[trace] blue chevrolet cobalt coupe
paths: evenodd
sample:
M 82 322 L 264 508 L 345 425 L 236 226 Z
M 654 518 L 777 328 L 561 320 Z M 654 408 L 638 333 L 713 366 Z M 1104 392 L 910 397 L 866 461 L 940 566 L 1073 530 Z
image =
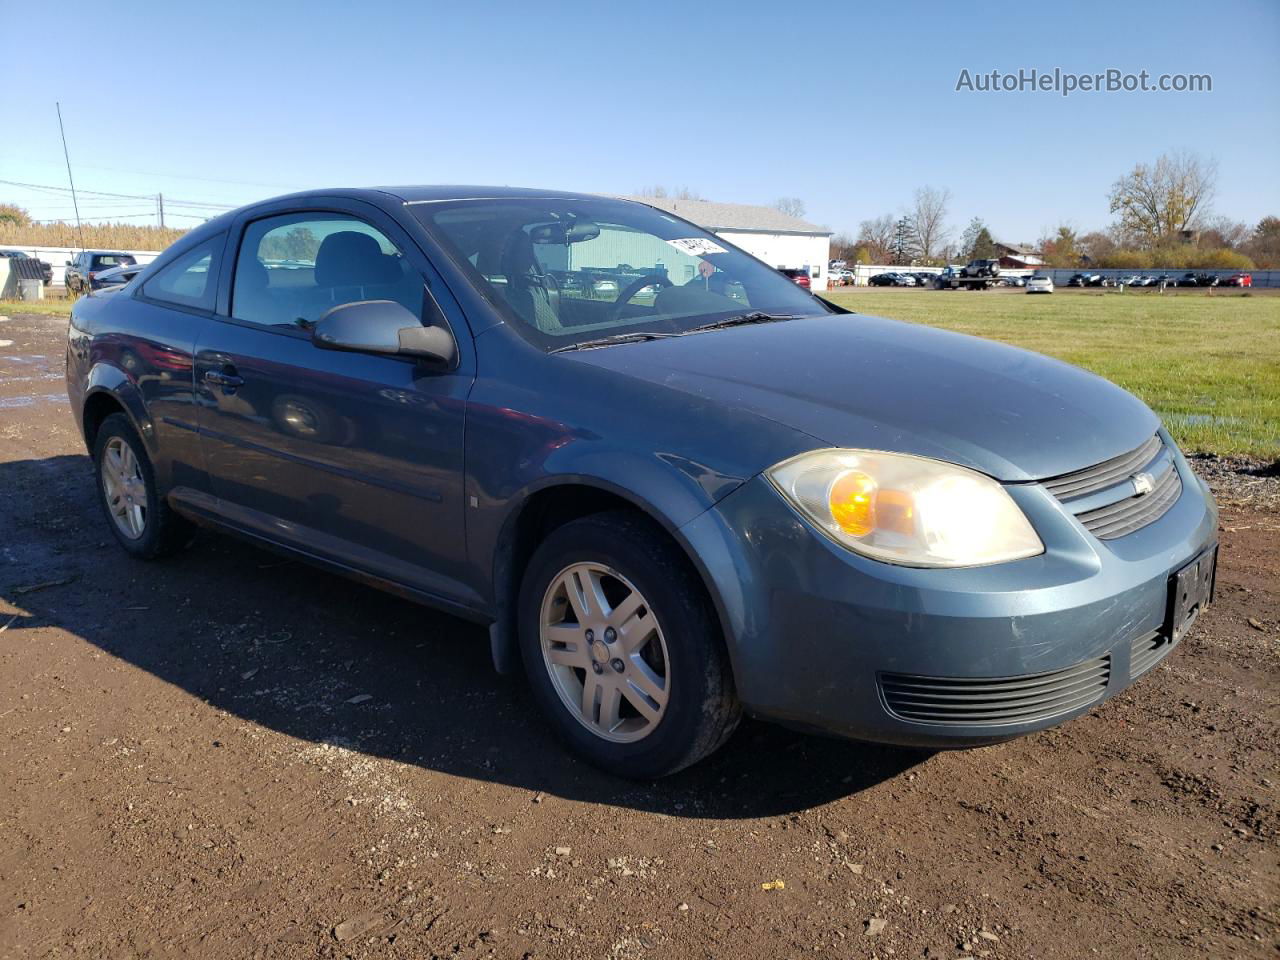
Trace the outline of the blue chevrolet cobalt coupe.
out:
M 1124 390 L 1069 365 L 996 343 L 835 308 L 714 234 L 644 203 L 564 193 L 500 188 L 413 187 L 308 192 L 248 206 L 194 229 L 125 286 L 78 300 L 69 323 L 67 389 L 90 452 L 106 524 L 128 554 L 150 560 L 189 543 L 193 523 L 219 528 L 486 625 L 497 669 L 522 669 L 547 720 L 580 756 L 623 777 L 656 778 L 697 761 L 726 741 L 743 711 L 785 724 L 874 741 L 930 747 L 979 746 L 1043 728 L 1085 712 L 1150 669 L 1177 644 L 1213 595 L 1217 510 L 1154 413 Z

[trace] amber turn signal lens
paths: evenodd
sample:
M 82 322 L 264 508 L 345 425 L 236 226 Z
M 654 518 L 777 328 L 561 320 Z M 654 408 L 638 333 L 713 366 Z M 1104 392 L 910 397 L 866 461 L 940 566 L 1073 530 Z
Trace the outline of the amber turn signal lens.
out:
M 876 483 L 871 477 L 860 471 L 849 471 L 840 475 L 832 484 L 829 495 L 829 505 L 833 519 L 844 532 L 855 537 L 865 536 L 875 529 L 876 521 L 875 513 Z

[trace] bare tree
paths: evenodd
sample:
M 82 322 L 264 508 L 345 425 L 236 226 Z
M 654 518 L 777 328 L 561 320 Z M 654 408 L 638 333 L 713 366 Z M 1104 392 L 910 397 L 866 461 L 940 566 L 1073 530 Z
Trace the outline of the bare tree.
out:
M 858 247 L 866 250 L 870 262 L 880 264 L 888 263 L 892 256 L 897 223 L 896 218 L 891 214 L 886 214 L 860 223 L 856 243 Z
M 832 235 L 830 243 L 830 250 L 832 259 L 842 259 L 848 261 L 855 260 L 858 246 L 854 237 L 848 233 L 840 232 Z
M 804 218 L 806 211 L 806 206 L 802 199 L 795 197 L 784 197 L 779 199 L 774 203 L 775 208 L 785 214 L 798 218 Z
M 1250 225 L 1223 216 L 1205 220 L 1197 244 L 1204 249 L 1238 249 L 1247 243 L 1252 232 Z
M 1127 239 L 1148 248 L 1178 238 L 1179 233 L 1197 228 L 1208 215 L 1216 186 L 1217 161 L 1201 159 L 1197 154 L 1182 152 L 1161 155 L 1153 165 L 1140 163 L 1114 183 L 1109 194 L 1110 211 L 1118 216 L 1117 229 Z
M 705 199 L 699 192 L 687 186 L 676 188 L 669 188 L 660 184 L 642 187 L 635 196 L 646 199 L 701 200 Z
M 949 190 L 926 186 L 916 190 L 914 208 L 911 214 L 921 257 L 927 262 L 932 260 L 937 249 L 944 245 L 951 231 L 945 224 L 951 194 Z

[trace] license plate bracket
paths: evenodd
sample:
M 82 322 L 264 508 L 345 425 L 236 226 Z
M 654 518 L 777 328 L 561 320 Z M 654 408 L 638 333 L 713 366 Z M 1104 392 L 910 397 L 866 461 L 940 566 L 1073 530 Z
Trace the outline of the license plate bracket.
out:
M 1216 544 L 1204 551 L 1170 577 L 1170 591 L 1165 633 L 1175 644 L 1180 641 L 1206 607 L 1212 602 L 1216 576 L 1216 560 L 1218 548 Z

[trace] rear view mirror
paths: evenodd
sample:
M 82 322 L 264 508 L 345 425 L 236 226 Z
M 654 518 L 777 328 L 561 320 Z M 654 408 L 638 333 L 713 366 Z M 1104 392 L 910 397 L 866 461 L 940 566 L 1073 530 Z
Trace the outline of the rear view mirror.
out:
M 600 236 L 600 226 L 595 222 L 583 220 L 576 220 L 568 224 L 559 222 L 536 225 L 530 229 L 530 240 L 536 244 L 554 244 L 561 245 L 587 241 Z
M 355 301 L 333 307 L 320 317 L 312 329 L 312 341 L 318 348 L 383 355 L 412 357 L 452 367 L 456 356 L 456 345 L 451 334 L 445 328 L 423 326 L 419 319 L 401 304 L 390 300 Z

